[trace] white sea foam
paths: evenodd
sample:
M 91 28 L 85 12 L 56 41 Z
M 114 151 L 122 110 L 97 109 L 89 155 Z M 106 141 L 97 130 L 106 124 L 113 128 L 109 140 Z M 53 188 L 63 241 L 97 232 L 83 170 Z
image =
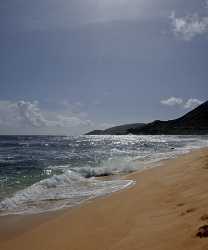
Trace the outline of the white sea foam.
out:
M 186 153 L 193 149 L 200 148 L 208 146 L 208 140 L 201 137 L 165 136 L 101 136 L 97 137 L 84 137 L 80 139 L 80 142 L 91 142 L 94 147 L 90 152 L 91 146 L 89 146 L 82 151 L 75 152 L 73 148 L 69 151 L 60 152 L 54 155 L 54 159 L 68 159 L 68 154 L 76 159 L 75 165 L 71 162 L 53 166 L 49 164 L 47 168 L 43 169 L 44 174 L 49 177 L 30 186 L 23 190 L 17 192 L 12 196 L 1 201 L 0 204 L 0 215 L 13 214 L 36 213 L 59 209 L 65 207 L 75 206 L 87 200 L 109 194 L 127 187 L 135 182 L 128 180 L 122 180 L 116 179 L 109 181 L 105 181 L 91 177 L 114 175 L 130 172 L 143 169 L 150 163 L 155 163 L 161 160 L 176 157 L 177 155 Z M 64 174 L 57 174 L 50 177 L 53 173 L 63 173 Z M 91 166 L 90 162 L 94 163 Z
M 116 159 L 112 160 L 104 161 L 101 166 L 97 167 L 86 166 L 84 167 L 78 167 L 73 170 L 78 173 L 87 178 L 91 177 L 108 176 L 123 173 L 123 174 L 132 172 L 137 170 L 138 168 L 138 164 L 137 164 L 133 161 L 127 158 L 122 158 L 124 159 Z
M 133 184 L 134 182 L 130 180 L 120 180 L 104 181 L 92 179 L 87 179 L 72 171 L 68 170 L 62 175 L 55 175 L 51 178 L 45 179 L 23 190 L 18 192 L 11 198 L 7 198 L 0 202 L 0 215 L 15 214 L 21 214 L 40 213 L 46 211 L 56 210 L 65 207 L 70 207 L 79 204 L 84 201 L 98 197 L 103 196 L 122 189 L 127 187 Z
M 89 166 L 75 168 L 74 171 L 78 173 L 87 178 L 92 177 L 106 176 L 123 173 L 129 173 L 137 170 L 141 170 L 151 163 L 155 163 L 162 160 L 174 158 L 179 155 L 187 153 L 194 149 L 199 149 L 204 147 L 208 147 L 208 141 L 199 139 L 198 140 L 194 139 L 192 143 L 190 138 L 184 138 L 182 139 L 172 136 L 172 139 L 170 136 L 169 140 L 177 141 L 190 142 L 186 145 L 181 147 L 170 147 L 166 152 L 162 152 L 158 151 L 150 153 L 149 151 L 139 152 L 139 155 L 134 157 L 126 157 L 114 159 L 110 159 L 107 161 L 103 162 L 101 166 L 97 167 L 93 167 Z M 163 142 L 163 143 L 167 142 L 167 138 L 161 135 L 160 138 L 155 138 L 153 135 L 151 140 L 155 142 Z M 114 151 L 118 152 L 118 151 L 123 153 L 123 151 L 115 150 Z

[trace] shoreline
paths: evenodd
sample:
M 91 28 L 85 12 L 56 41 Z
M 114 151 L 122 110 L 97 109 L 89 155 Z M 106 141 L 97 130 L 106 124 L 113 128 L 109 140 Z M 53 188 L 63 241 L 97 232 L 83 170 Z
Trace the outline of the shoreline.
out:
M 33 250 L 44 249 L 80 249 L 138 249 L 138 245 L 142 249 L 206 249 L 204 247 L 208 246 L 208 239 L 199 239 L 195 237 L 198 227 L 208 222 L 200 220 L 200 217 L 208 213 L 208 189 L 205 184 L 208 182 L 208 148 L 194 150 L 189 153 L 177 156 L 177 158 L 167 160 L 163 160 L 160 166 L 149 168 L 131 173 L 125 176 L 124 179 L 131 179 L 136 181 L 135 185 L 126 189 L 110 194 L 112 195 L 106 196 L 83 203 L 77 207 L 70 208 L 37 215 L 13 215 L 0 217 L 0 247 L 2 250 L 11 249 L 29 249 Z

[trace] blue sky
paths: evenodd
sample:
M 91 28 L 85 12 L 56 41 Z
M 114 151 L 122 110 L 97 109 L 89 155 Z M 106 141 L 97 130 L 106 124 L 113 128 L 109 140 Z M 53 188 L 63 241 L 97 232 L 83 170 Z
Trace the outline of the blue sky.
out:
M 147 122 L 156 119 L 170 119 L 180 116 L 207 99 L 208 87 L 207 81 L 208 77 L 208 59 L 206 51 L 208 50 L 208 2 L 203 0 L 157 0 L 88 0 L 84 1 L 78 0 L 2 0 L 0 6 L 0 134 L 79 134 L 95 128 L 103 128 L 113 125 L 135 122 Z

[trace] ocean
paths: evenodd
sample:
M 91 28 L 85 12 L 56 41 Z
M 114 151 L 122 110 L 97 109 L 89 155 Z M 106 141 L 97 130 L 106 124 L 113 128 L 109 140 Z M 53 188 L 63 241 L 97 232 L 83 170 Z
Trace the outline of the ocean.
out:
M 110 194 L 114 192 L 134 185 L 134 181 L 130 180 L 125 180 L 120 177 L 125 174 L 144 169 L 148 167 L 150 163 L 157 164 L 160 160 L 172 158 L 191 150 L 208 146 L 208 136 L 167 136 L 163 135 L 153 136 L 138 136 L 134 135 L 116 136 L 104 135 L 106 136 L 80 136 L 76 137 L 64 136 L 0 136 L 0 216 L 11 214 L 28 214 L 41 213 L 67 207 L 73 207 L 92 199 Z M 109 176 L 112 178 L 99 178 L 97 177 Z

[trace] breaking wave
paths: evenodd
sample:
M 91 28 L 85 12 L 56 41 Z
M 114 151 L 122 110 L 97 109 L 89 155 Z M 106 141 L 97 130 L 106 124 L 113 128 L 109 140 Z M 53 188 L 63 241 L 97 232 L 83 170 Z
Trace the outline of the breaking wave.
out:
M 161 160 L 175 157 L 180 154 L 186 153 L 193 149 L 200 148 L 208 146 L 208 137 L 204 136 L 137 136 L 130 135 L 126 136 L 92 136 L 68 137 L 36 136 L 2 137 L 0 144 L 0 215 L 14 214 L 37 213 L 75 206 L 85 201 L 112 193 L 132 185 L 133 181 L 119 179 L 120 175 L 143 169 L 149 167 L 148 163 L 155 163 Z M 94 178 L 96 177 L 111 176 L 110 180 L 105 180 L 108 178 Z
M 116 180 L 106 181 L 91 179 L 87 179 L 76 173 L 72 171 L 68 170 L 64 174 L 52 176 L 51 178 L 45 179 L 23 190 L 18 192 L 11 198 L 7 198 L 0 202 L 0 215 L 17 214 L 25 214 L 38 213 L 55 210 L 65 207 L 71 207 L 79 204 L 84 201 L 109 194 L 114 192 L 125 188 L 133 184 L 134 182 L 130 180 Z

